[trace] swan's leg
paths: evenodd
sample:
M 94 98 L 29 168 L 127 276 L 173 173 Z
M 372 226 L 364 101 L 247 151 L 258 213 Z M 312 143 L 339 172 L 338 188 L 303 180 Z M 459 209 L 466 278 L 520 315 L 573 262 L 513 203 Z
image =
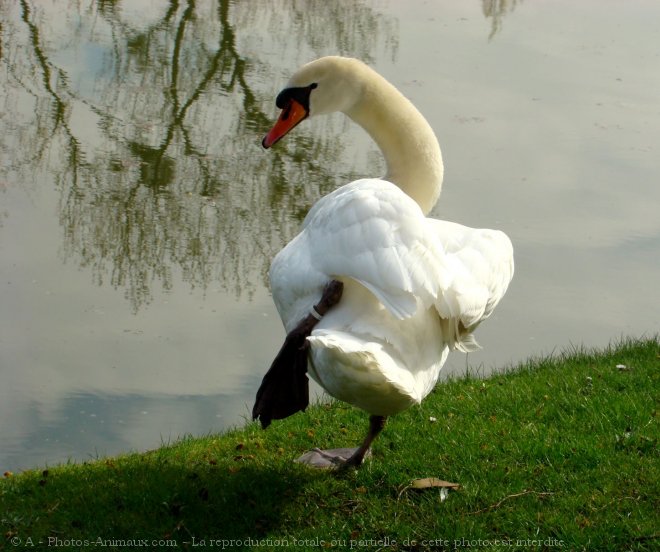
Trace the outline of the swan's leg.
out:
M 325 287 L 320 301 L 312 308 L 316 315 L 311 313 L 301 320 L 293 330 L 287 334 L 285 342 L 289 340 L 302 340 L 302 345 L 306 345 L 306 339 L 320 320 L 332 307 L 338 303 L 341 298 L 343 291 L 343 283 L 337 280 L 331 280 Z
M 263 428 L 267 427 L 273 419 L 282 419 L 306 408 L 309 404 L 307 370 L 307 338 L 321 318 L 333 306 L 339 302 L 343 291 L 343 283 L 337 280 L 333 280 L 325 286 L 320 302 L 313 309 L 314 314 L 310 314 L 303 318 L 293 330 L 289 332 L 281 349 L 263 379 L 257 394 L 252 414 L 253 419 L 259 418 Z
M 386 416 L 371 415 L 369 419 L 370 424 L 368 433 L 362 444 L 351 457 L 346 460 L 342 467 L 359 467 L 362 463 L 374 440 L 380 434 L 384 427 L 386 422 Z
M 369 430 L 365 439 L 359 448 L 344 448 L 327 450 L 313 449 L 300 457 L 295 461 L 319 468 L 333 468 L 341 470 L 353 467 L 356 468 L 360 466 L 368 453 L 372 443 L 384 428 L 387 417 L 371 415 L 369 420 L 370 424 Z

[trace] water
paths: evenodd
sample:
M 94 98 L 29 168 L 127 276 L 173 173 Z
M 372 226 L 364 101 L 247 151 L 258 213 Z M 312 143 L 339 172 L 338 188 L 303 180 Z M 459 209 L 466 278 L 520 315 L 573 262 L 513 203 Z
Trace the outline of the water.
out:
M 516 277 L 504 301 L 478 334 L 483 352 L 450 356 L 446 373 L 496 370 L 523 359 L 580 344 L 600 347 L 622 336 L 659 332 L 660 220 L 659 155 L 660 7 L 656 2 L 392 2 L 258 1 L 176 3 L 146 2 L 3 2 L 0 6 L 0 306 L 0 471 L 13 470 L 154 447 L 187 434 L 198 435 L 241 424 L 248 415 L 258 384 L 282 341 L 283 331 L 267 290 L 266 274 L 270 258 L 295 234 L 304 214 L 317 198 L 353 177 L 382 174 L 383 163 L 365 135 L 338 115 L 304 124 L 273 150 L 263 152 L 259 141 L 275 117 L 274 97 L 293 70 L 306 61 L 332 52 L 363 58 L 392 81 L 419 106 L 439 136 L 447 168 L 442 198 L 432 214 L 470 225 L 499 228 L 510 234 L 516 249 Z

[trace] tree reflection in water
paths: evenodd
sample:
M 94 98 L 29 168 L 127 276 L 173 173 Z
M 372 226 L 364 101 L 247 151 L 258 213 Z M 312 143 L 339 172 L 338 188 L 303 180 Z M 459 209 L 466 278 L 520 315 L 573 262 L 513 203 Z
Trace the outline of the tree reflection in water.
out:
M 62 257 L 90 270 L 96 283 L 122 289 L 135 311 L 151 301 L 154 286 L 171 289 L 178 276 L 194 287 L 206 289 L 211 283 L 237 295 L 250 294 L 263 283 L 270 259 L 295 233 L 302 217 L 312 203 L 337 184 L 329 168 L 344 152 L 335 132 L 323 136 L 300 133 L 289 144 L 264 156 L 259 141 L 274 116 L 273 97 L 291 69 L 309 58 L 332 52 L 373 60 L 375 50 L 396 56 L 396 24 L 362 3 L 350 0 L 334 2 L 282 0 L 274 2 L 248 1 L 130 3 L 107 0 L 50 4 L 22 0 L 0 4 L 3 115 L 0 153 L 5 181 L 28 188 L 56 185 L 59 195 L 59 218 L 63 233 Z M 354 176 L 349 172 L 337 175 L 344 181 Z
M 518 0 L 482 0 L 482 11 L 485 17 L 491 19 L 491 31 L 489 36 L 489 40 L 493 38 L 502 28 L 502 21 L 505 15 L 515 9 L 518 3 Z

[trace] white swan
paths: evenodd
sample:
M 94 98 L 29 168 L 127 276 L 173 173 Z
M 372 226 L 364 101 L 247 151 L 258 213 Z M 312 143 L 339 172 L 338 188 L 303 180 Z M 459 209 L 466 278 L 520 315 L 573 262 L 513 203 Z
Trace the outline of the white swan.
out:
M 345 465 L 360 465 L 371 443 L 382 428 L 386 417 L 419 403 L 432 390 L 450 350 L 471 351 L 478 347 L 472 332 L 491 313 L 504 294 L 513 275 L 513 249 L 509 238 L 500 231 L 475 229 L 426 217 L 440 195 L 443 173 L 440 148 L 431 127 L 414 106 L 390 83 L 359 60 L 333 56 L 321 58 L 298 69 L 275 102 L 283 113 L 262 143 L 267 149 L 308 116 L 341 111 L 365 129 L 379 146 L 388 164 L 385 179 L 363 179 L 347 184 L 319 200 L 305 218 L 301 232 L 273 260 L 270 272 L 272 295 L 288 335 L 284 346 L 261 385 L 253 413 L 266 427 L 272 419 L 285 417 L 307 406 L 307 381 L 304 373 L 309 359 L 309 374 L 332 396 L 370 412 L 370 430 L 362 446 L 347 455 L 343 448 L 335 455 L 319 451 L 320 456 L 336 463 L 339 455 Z

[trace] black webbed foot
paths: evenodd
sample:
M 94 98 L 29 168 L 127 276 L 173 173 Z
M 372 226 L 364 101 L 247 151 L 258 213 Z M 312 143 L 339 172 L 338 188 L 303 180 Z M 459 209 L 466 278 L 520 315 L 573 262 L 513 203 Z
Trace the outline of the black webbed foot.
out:
M 297 326 L 288 334 L 282 347 L 265 376 L 257 393 L 252 415 L 253 420 L 259 419 L 263 428 L 268 427 L 273 419 L 283 419 L 299 411 L 304 411 L 309 403 L 309 388 L 307 374 L 307 361 L 308 345 L 307 338 L 321 318 L 310 314 L 299 322 Z M 333 280 L 326 285 L 320 302 L 313 307 L 317 315 L 322 316 L 340 300 L 343 290 L 343 284 L 337 280 Z

